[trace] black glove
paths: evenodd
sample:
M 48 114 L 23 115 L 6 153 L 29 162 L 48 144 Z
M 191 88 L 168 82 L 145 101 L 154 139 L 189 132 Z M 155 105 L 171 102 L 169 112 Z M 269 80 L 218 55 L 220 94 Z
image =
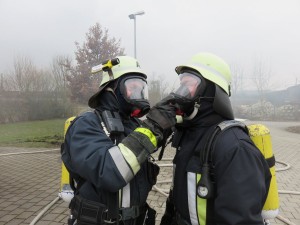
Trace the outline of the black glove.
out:
M 176 109 L 174 105 L 170 104 L 165 104 L 165 102 L 159 102 L 158 104 L 151 108 L 149 112 L 146 117 L 147 119 L 148 120 L 163 131 L 172 128 L 176 123 Z
M 166 134 L 170 135 L 173 132 L 169 132 L 174 125 L 175 127 L 176 121 L 176 109 L 173 105 L 169 104 L 162 104 L 158 103 L 158 104 L 151 108 L 149 112 L 146 117 L 147 117 L 147 119 L 143 121 L 143 126 L 151 130 L 155 136 L 158 144 L 157 147 L 160 148 L 164 139 L 167 139 Z
M 169 104 L 164 105 L 157 105 L 152 108 L 147 115 L 147 119 L 142 122 L 142 127 L 137 128 L 119 143 L 124 145 L 134 153 L 140 165 L 147 159 L 148 155 L 152 153 L 160 147 L 161 147 L 164 137 L 164 133 L 166 137 L 166 132 L 169 128 L 169 131 L 176 123 L 175 107 Z

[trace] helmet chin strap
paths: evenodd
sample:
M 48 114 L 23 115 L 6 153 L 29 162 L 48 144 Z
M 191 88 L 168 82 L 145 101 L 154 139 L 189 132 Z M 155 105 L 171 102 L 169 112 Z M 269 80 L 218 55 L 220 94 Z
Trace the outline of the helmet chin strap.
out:
M 185 117 L 182 118 L 185 120 L 192 120 L 197 114 L 199 110 L 200 106 L 201 105 L 197 102 L 195 102 L 193 111 L 189 116 Z

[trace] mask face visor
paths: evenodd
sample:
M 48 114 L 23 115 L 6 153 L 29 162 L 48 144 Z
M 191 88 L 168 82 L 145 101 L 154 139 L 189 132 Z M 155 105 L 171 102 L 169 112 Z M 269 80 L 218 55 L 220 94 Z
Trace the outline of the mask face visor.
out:
M 147 100 L 148 98 L 148 88 L 147 84 L 145 80 L 141 78 L 128 78 L 130 79 L 126 79 L 124 83 L 124 97 L 126 97 L 129 101 L 132 100 Z
M 190 100 L 191 100 L 198 96 L 197 95 L 199 91 L 201 83 L 201 78 L 191 73 L 185 72 L 179 75 L 180 83 L 180 87 L 174 92 L 176 95 L 184 98 Z

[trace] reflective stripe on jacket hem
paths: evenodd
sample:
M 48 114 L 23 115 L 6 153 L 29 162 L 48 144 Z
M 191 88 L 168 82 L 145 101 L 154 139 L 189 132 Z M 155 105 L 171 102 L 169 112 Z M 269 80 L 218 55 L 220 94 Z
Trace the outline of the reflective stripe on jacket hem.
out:
M 201 177 L 201 175 L 196 173 L 188 172 L 187 180 L 188 182 L 188 204 L 190 217 L 191 223 L 193 225 L 206 225 L 206 218 L 207 200 L 203 199 L 198 196 L 196 191 L 197 185 Z
M 130 207 L 130 183 L 129 183 L 124 187 L 122 189 L 122 193 L 121 198 L 122 196 L 121 203 L 121 207 L 124 208 Z

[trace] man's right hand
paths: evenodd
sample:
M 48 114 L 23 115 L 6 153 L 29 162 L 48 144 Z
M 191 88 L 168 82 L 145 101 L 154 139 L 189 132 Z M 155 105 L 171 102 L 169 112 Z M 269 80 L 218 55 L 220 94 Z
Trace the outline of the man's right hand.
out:
M 158 146 L 156 147 L 160 147 L 161 145 L 162 140 L 167 137 L 164 137 L 164 134 L 171 133 L 166 131 L 171 129 L 176 123 L 176 110 L 174 106 L 168 103 L 169 104 L 161 104 L 161 102 L 158 103 L 158 104 L 151 108 L 151 109 L 147 115 L 147 119 L 143 121 L 143 126 L 151 130 L 155 136 L 157 140 Z
M 170 104 L 162 105 L 158 104 L 152 108 L 147 115 L 147 119 L 142 122 L 142 127 L 137 128 L 125 138 L 122 141 L 119 145 L 120 149 L 125 149 L 124 146 L 128 149 L 132 151 L 137 158 L 140 165 L 146 160 L 149 154 L 151 154 L 160 147 L 161 147 L 164 136 L 167 132 L 166 131 L 171 129 L 176 123 L 176 116 L 175 112 L 176 110 L 174 106 Z
M 157 126 L 163 131 L 172 128 L 176 123 L 176 109 L 174 105 L 170 104 L 160 104 L 160 101 L 158 104 L 151 108 L 149 112 L 146 117 L 147 119 L 148 120 L 153 123 Z

